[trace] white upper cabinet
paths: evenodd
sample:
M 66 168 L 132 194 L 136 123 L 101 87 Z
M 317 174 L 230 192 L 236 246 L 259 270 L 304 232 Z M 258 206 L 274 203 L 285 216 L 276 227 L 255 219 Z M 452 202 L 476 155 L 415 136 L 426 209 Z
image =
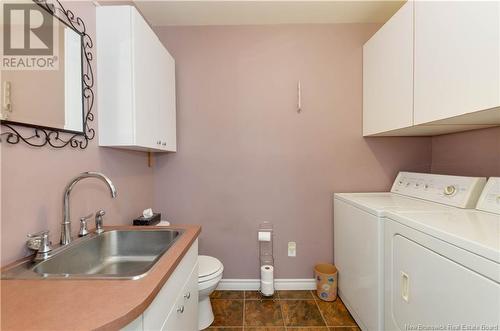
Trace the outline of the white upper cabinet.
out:
M 412 2 L 408 2 L 363 46 L 363 134 L 366 135 L 408 127 L 413 124 L 413 9 Z
M 99 128 L 99 146 L 121 147 L 131 149 L 153 151 L 176 151 L 176 112 L 175 89 L 175 61 L 143 18 L 133 6 L 102 6 L 97 8 L 98 90 Z
M 434 135 L 500 125 L 500 1 L 409 1 L 364 45 L 363 74 L 363 135 Z
M 500 106 L 500 2 L 496 1 L 416 1 L 415 6 L 415 88 L 414 92 L 415 124 L 425 123 L 492 108 Z M 482 119 L 468 121 L 463 124 L 483 124 Z

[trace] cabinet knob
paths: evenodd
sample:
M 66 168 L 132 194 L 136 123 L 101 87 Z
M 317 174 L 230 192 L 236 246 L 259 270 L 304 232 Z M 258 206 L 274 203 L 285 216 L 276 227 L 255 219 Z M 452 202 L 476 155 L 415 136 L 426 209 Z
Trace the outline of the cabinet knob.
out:
M 182 314 L 184 311 L 184 305 L 183 305 L 177 309 L 177 312 Z
M 186 299 L 190 299 L 191 295 L 191 293 L 189 292 L 185 294 L 184 297 Z

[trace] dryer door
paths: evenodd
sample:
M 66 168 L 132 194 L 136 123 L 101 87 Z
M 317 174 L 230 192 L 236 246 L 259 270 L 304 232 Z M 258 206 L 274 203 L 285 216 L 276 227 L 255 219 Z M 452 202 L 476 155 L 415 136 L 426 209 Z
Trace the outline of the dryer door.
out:
M 498 326 L 500 322 L 500 284 L 446 257 L 424 245 L 434 242 L 433 249 L 440 240 L 423 234 L 412 229 L 407 231 L 387 233 L 389 227 L 386 232 L 386 249 L 389 248 L 386 278 L 386 325 L 387 329 L 406 330 L 416 330 L 420 327 L 447 330 L 456 328 L 462 330 L 464 325 L 469 330 L 488 330 Z M 470 253 L 456 247 L 464 256 Z M 419 236 L 412 237 L 410 232 L 415 232 Z

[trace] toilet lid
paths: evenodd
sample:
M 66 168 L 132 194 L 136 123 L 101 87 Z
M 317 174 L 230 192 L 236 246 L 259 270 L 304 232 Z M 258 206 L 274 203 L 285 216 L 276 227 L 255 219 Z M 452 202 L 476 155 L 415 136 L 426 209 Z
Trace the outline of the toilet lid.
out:
M 198 256 L 199 270 L 199 278 L 200 282 L 201 280 L 219 272 L 223 267 L 222 263 L 217 259 L 210 256 L 200 255 Z

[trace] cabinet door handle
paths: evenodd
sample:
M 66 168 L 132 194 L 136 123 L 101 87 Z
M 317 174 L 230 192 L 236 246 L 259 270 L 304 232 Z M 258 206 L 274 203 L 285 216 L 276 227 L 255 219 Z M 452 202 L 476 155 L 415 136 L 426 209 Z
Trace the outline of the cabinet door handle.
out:
M 177 312 L 182 314 L 184 311 L 184 305 L 183 305 L 177 309 Z
M 189 292 L 185 294 L 184 297 L 186 299 L 190 299 L 191 295 L 190 292 Z

